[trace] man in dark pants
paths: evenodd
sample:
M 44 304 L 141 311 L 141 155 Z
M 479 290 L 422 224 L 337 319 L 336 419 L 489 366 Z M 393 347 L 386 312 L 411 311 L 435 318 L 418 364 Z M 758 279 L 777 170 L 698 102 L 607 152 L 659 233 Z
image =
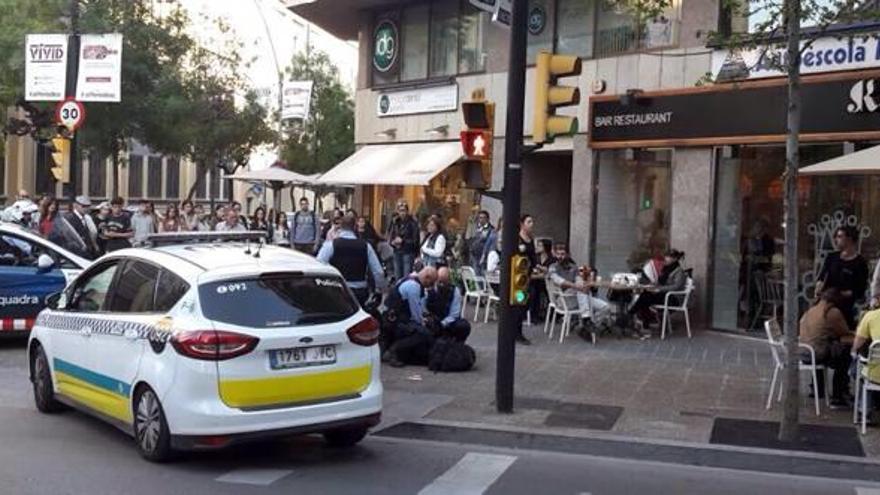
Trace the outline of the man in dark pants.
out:
M 426 306 L 428 317 L 428 327 L 434 331 L 434 335 L 439 338 L 449 337 L 460 343 L 464 343 L 471 332 L 471 326 L 469 322 L 461 317 L 462 307 L 462 296 L 460 291 L 450 280 L 450 270 L 446 267 L 438 268 L 438 278 L 436 286 L 428 291 Z
M 298 251 L 311 255 L 315 252 L 315 246 L 320 236 L 321 228 L 316 212 L 309 210 L 309 202 L 307 198 L 303 197 L 299 200 L 300 209 L 290 218 L 289 232 L 291 245 Z
M 75 254 L 91 260 L 97 258 L 100 254 L 95 238 L 97 233 L 97 228 L 88 213 L 91 203 L 87 196 L 77 196 L 72 204 L 69 212 L 57 216 L 49 240 L 63 246 Z
M 420 232 L 418 222 L 410 215 L 408 205 L 401 201 L 397 207 L 397 217 L 393 220 L 388 233 L 388 239 L 393 249 L 395 278 L 400 281 L 407 276 L 413 268 L 413 263 L 419 252 L 420 240 Z
M 839 307 L 847 321 L 849 328 L 855 328 L 857 324 L 856 317 L 856 304 L 864 301 L 868 285 L 869 271 L 866 259 L 859 253 L 858 246 L 860 234 L 857 228 L 850 226 L 836 228 L 834 236 L 834 245 L 838 250 L 827 255 L 817 278 L 818 282 L 815 289 L 815 294 L 821 294 L 825 289 L 836 288 L 840 293 Z
M 347 284 L 363 307 L 370 295 L 370 286 L 369 277 L 372 277 L 373 287 L 379 291 L 385 289 L 385 282 L 384 271 L 376 254 L 369 242 L 363 239 L 358 239 L 354 231 L 356 222 L 355 218 L 351 216 L 343 216 L 339 236 L 333 241 L 324 243 L 318 254 L 317 259 L 322 262 L 330 264 L 339 270 Z
M 383 317 L 383 332 L 387 332 L 384 338 L 386 349 L 382 357 L 383 361 L 387 361 L 391 366 L 400 367 L 406 364 L 427 364 L 428 356 L 433 339 L 430 331 L 426 328 L 424 318 L 424 304 L 425 290 L 435 285 L 437 278 L 437 270 L 432 267 L 425 267 L 417 274 L 410 275 L 399 281 L 390 292 L 385 302 L 386 311 Z

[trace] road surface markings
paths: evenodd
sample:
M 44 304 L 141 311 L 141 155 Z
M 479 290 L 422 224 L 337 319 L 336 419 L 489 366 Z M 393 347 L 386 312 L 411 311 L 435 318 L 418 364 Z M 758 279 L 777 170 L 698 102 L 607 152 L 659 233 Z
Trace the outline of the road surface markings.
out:
M 446 495 L 450 494 L 463 495 L 481 495 L 516 461 L 517 457 L 513 456 L 472 453 L 467 453 L 459 462 L 420 491 L 418 495 Z
M 242 484 L 263 486 L 267 486 L 284 477 L 292 473 L 292 470 L 274 469 L 238 469 L 227 473 L 217 478 L 216 481 L 226 483 Z
M 869 488 L 855 487 L 856 495 L 880 495 L 880 489 L 874 488 Z

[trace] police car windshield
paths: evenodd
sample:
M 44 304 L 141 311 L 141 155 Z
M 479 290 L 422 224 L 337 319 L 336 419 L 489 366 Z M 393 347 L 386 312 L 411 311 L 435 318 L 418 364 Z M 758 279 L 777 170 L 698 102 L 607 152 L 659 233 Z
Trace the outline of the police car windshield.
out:
M 198 288 L 204 316 L 218 322 L 257 328 L 271 328 L 334 323 L 348 318 L 358 311 L 358 305 L 345 288 L 343 280 L 333 276 L 314 276 L 298 274 L 273 274 L 259 277 L 231 279 L 203 284 Z

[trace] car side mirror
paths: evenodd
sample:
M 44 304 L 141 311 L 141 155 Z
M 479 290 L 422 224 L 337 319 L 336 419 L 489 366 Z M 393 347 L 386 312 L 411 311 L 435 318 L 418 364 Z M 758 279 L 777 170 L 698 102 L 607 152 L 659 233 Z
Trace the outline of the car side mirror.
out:
M 55 262 L 49 255 L 45 254 L 41 254 L 38 258 L 37 263 L 37 273 L 46 273 L 52 270 L 55 266 Z
M 66 298 L 64 292 L 55 292 L 46 297 L 46 306 L 53 310 L 61 310 L 65 309 L 66 305 Z

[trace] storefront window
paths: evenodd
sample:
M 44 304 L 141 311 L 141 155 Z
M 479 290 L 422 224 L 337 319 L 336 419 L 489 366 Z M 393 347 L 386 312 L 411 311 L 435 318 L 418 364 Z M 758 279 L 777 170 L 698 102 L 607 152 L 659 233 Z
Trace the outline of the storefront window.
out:
M 598 7 L 598 26 L 596 36 L 596 44 L 595 53 L 597 57 L 631 51 L 637 48 L 639 35 L 637 22 L 631 14 L 614 3 L 601 1 Z
M 773 315 L 782 316 L 779 295 L 782 285 L 784 227 L 783 222 L 783 175 L 785 164 L 784 146 L 750 146 L 735 148 L 731 157 L 719 157 L 716 172 L 716 203 L 713 254 L 713 297 L 712 326 L 721 329 L 752 329 L 760 332 L 763 319 Z M 880 227 L 880 219 L 874 213 L 880 205 L 880 177 L 842 176 L 804 177 L 799 178 L 799 240 L 798 261 L 800 302 L 803 307 L 813 295 L 815 277 L 826 254 L 832 250 L 832 231 L 843 222 L 854 225 L 862 230 L 861 251 L 871 262 L 877 257 L 879 244 L 876 233 Z M 844 152 L 841 144 L 802 146 L 800 153 L 802 167 L 839 156 Z
M 459 24 L 459 50 L 458 73 L 470 73 L 484 70 L 485 66 L 484 33 L 486 25 L 486 16 L 479 10 L 464 1 Z
M 404 9 L 402 27 L 402 45 L 403 54 L 401 79 L 405 81 L 427 78 L 428 52 L 428 36 L 429 4 L 422 4 Z
M 596 0 L 558 0 L 557 7 L 557 34 L 558 38 L 557 49 L 558 53 L 575 54 L 585 58 L 593 57 Z
M 459 4 L 451 2 L 433 3 L 430 27 L 430 77 L 436 77 L 456 74 L 458 47 L 458 18 Z
M 671 200 L 671 150 L 640 150 L 636 151 L 604 151 L 599 153 L 598 205 L 596 219 L 597 223 L 595 253 L 596 267 L 603 275 L 637 270 L 654 255 L 661 255 L 669 246 L 669 216 Z M 687 251 L 686 247 L 678 248 Z

